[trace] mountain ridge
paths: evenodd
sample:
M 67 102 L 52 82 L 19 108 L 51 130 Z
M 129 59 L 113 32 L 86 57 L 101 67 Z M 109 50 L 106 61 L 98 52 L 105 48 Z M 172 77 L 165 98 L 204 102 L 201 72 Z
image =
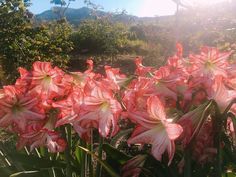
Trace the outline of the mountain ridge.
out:
M 152 17 L 140 17 L 123 13 L 118 14 L 114 13 L 107 12 L 99 10 L 95 11 L 87 7 L 82 7 L 77 9 L 73 8 L 69 8 L 67 9 L 59 7 L 53 7 L 52 9 L 44 11 L 44 12 L 35 15 L 37 21 L 48 21 L 57 20 L 61 18 L 63 15 L 68 21 L 68 22 L 74 25 L 78 25 L 81 21 L 88 19 L 94 19 L 98 17 L 102 17 L 109 16 L 113 22 L 114 21 L 119 22 L 131 24 L 129 23 L 141 23 L 139 22 L 151 23 L 154 21 L 160 20 L 173 17 L 173 15 L 168 16 Z

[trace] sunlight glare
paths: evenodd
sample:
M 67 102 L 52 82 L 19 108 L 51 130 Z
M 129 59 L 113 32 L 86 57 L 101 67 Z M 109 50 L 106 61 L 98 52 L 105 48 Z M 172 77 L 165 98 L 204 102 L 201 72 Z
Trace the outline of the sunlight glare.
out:
M 191 3 L 193 5 L 209 5 L 216 4 L 222 2 L 228 2 L 226 1 L 230 2 L 232 0 L 184 0 L 183 2 L 186 2 L 184 1 L 188 2 L 189 1 L 189 3 Z
M 174 4 L 172 0 L 143 0 L 138 9 L 138 13 L 140 17 L 150 16 L 154 16 L 158 14 L 159 15 L 173 15 L 175 12 L 176 7 L 175 2 Z

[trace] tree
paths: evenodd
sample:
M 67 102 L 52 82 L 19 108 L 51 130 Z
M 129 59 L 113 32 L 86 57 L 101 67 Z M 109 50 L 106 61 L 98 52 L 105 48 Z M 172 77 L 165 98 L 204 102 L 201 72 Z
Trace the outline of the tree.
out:
M 17 74 L 17 68 L 21 66 L 29 67 L 32 63 L 37 60 L 46 61 L 50 61 L 60 66 L 65 67 L 69 60 L 68 54 L 72 49 L 72 42 L 70 42 L 69 37 L 71 33 L 71 28 L 66 21 L 55 22 L 50 24 L 44 24 L 37 26 L 35 26 L 30 18 L 31 17 L 25 7 L 25 3 L 20 0 L 4 0 L 6 1 L 1 1 L 0 8 L 0 63 L 3 71 L 5 75 L 7 81 L 13 81 Z

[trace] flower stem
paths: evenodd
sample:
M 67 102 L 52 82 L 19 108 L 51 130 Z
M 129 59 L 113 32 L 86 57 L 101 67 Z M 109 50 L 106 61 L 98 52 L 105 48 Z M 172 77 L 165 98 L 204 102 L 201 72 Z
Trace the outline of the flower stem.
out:
M 101 159 L 102 159 L 102 148 L 104 140 L 103 137 L 99 136 L 99 141 L 98 154 L 98 158 Z M 97 163 L 96 173 L 96 177 L 100 177 L 101 175 L 101 170 L 102 168 L 100 163 Z
M 217 104 L 215 102 L 215 117 L 213 126 L 214 126 L 216 131 L 215 135 L 214 144 L 217 149 L 217 155 L 215 165 L 215 169 L 216 177 L 221 177 L 222 175 L 222 161 L 221 144 L 221 133 L 224 119 L 225 121 L 227 114 L 227 113 L 232 105 L 236 102 L 234 100 L 233 102 L 229 104 L 229 105 L 223 113 L 222 115 L 219 109 Z
M 63 136 L 66 140 L 67 138 L 67 147 L 64 153 L 65 154 L 66 164 L 67 162 L 66 171 L 66 177 L 72 177 L 71 161 L 70 161 L 71 145 L 71 127 L 70 125 L 66 125 L 68 126 L 64 127 L 63 132 Z
M 184 171 L 184 177 L 191 177 L 191 152 L 189 147 L 187 147 L 185 151 L 184 158 L 185 162 Z
M 93 162 L 92 155 L 88 155 L 88 159 L 89 171 L 89 177 L 93 177 L 94 176 L 93 173 Z M 88 148 L 90 152 L 93 152 L 93 130 L 91 130 L 91 135 L 90 144 L 88 144 Z
M 81 151 L 81 156 L 80 171 L 80 177 L 85 177 L 86 173 L 86 153 L 83 151 Z M 84 142 L 81 138 L 80 143 L 82 147 L 86 147 L 86 142 Z

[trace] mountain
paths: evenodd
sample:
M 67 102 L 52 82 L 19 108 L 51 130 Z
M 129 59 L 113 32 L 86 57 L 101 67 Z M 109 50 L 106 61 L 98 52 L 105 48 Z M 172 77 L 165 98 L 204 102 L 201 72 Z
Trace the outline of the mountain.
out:
M 125 23 L 129 24 L 132 23 L 145 23 L 145 24 L 149 23 L 153 23 L 154 21 L 165 20 L 173 17 L 173 16 L 153 17 L 140 17 L 124 14 L 119 14 L 106 12 L 98 10 L 99 11 L 95 11 L 89 8 L 85 7 L 83 7 L 78 9 L 68 8 L 68 9 L 57 7 L 55 7 L 50 10 L 48 10 L 36 15 L 35 17 L 37 21 L 50 21 L 59 19 L 63 16 L 65 16 L 68 21 L 73 25 L 77 25 L 82 21 L 86 19 L 93 19 L 101 17 L 110 17 L 113 21 Z

